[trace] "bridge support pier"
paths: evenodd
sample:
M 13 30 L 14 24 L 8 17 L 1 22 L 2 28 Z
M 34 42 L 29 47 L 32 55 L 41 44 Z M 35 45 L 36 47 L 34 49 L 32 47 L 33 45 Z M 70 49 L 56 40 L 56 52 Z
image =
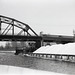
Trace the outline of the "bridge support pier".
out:
M 39 40 L 36 41 L 36 47 L 35 45 L 36 49 L 37 49 L 41 47 L 41 41 Z
M 41 46 L 44 46 L 44 40 L 42 38 L 41 42 Z

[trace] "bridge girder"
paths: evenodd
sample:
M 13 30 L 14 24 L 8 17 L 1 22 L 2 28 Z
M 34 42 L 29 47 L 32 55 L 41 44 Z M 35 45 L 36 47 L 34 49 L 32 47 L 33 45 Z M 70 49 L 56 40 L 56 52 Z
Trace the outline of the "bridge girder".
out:
M 39 37 L 35 36 L 25 36 L 21 35 L 17 36 L 18 35 L 11 36 L 13 35 L 0 35 L 0 41 L 38 41 L 42 40 L 42 37 L 38 36 Z

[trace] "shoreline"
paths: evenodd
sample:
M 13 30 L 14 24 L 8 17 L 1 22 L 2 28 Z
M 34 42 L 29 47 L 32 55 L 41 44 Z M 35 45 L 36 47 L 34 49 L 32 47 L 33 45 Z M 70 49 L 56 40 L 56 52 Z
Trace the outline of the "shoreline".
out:
M 4 65 L 0 65 L 0 74 L 6 74 L 4 75 L 10 74 L 14 74 L 25 75 L 23 74 L 32 75 L 36 75 L 34 74 L 39 75 L 43 75 L 41 74 L 46 75 L 66 75 L 68 74 L 64 74 L 52 72 L 43 71 L 37 70 L 26 68 L 17 67 Z

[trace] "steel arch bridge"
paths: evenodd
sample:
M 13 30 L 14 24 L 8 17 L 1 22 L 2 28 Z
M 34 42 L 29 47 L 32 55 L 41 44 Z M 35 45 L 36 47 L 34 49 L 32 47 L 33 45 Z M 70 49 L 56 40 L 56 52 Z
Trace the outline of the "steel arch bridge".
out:
M 64 43 L 73 42 L 74 40 L 74 38 L 70 36 L 64 36 L 54 35 L 46 36 L 48 35 L 44 36 L 39 36 L 29 25 L 24 23 L 12 18 L 0 15 L 0 41 L 35 41 L 36 43 L 36 47 L 37 45 L 36 49 L 37 48 L 41 46 L 41 45 L 44 41 L 47 42 L 55 42 Z
M 22 40 L 20 41 L 25 40 L 39 40 L 42 38 L 38 36 L 38 35 L 29 25 L 19 21 L 15 19 L 4 16 L 0 15 L 0 40 Z
M 38 35 L 29 25 L 24 23 L 12 18 L 0 15 L 0 41 L 35 41 L 36 43 L 36 48 L 39 48 L 41 45 L 41 41 L 42 37 L 40 36 L 38 36 Z
M 31 34 L 28 32 L 30 30 L 35 36 L 38 36 L 33 29 L 28 25 L 15 19 L 16 19 L 10 18 L 9 17 L 5 17 L 5 16 L 0 15 L 0 33 L 1 35 L 7 35 L 9 31 L 12 30 L 12 33 L 10 35 L 16 35 L 15 33 L 15 27 L 19 28 L 21 30 L 20 32 L 18 31 L 18 34 L 17 35 L 21 35 L 21 33 L 25 33 L 23 35 L 31 36 Z M 1 27 L 3 27 L 1 26 L 2 25 L 2 23 L 8 24 L 2 33 L 1 30 L 2 30 Z M 25 34 L 26 33 L 26 34 Z

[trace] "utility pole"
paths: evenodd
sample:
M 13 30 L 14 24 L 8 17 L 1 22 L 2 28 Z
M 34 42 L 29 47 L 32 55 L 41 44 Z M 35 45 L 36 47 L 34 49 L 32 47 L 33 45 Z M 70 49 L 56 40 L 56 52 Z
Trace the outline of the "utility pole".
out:
M 73 34 L 74 36 L 73 37 L 75 43 L 75 30 L 73 30 Z
M 1 17 L 0 19 L 0 36 L 1 34 Z

